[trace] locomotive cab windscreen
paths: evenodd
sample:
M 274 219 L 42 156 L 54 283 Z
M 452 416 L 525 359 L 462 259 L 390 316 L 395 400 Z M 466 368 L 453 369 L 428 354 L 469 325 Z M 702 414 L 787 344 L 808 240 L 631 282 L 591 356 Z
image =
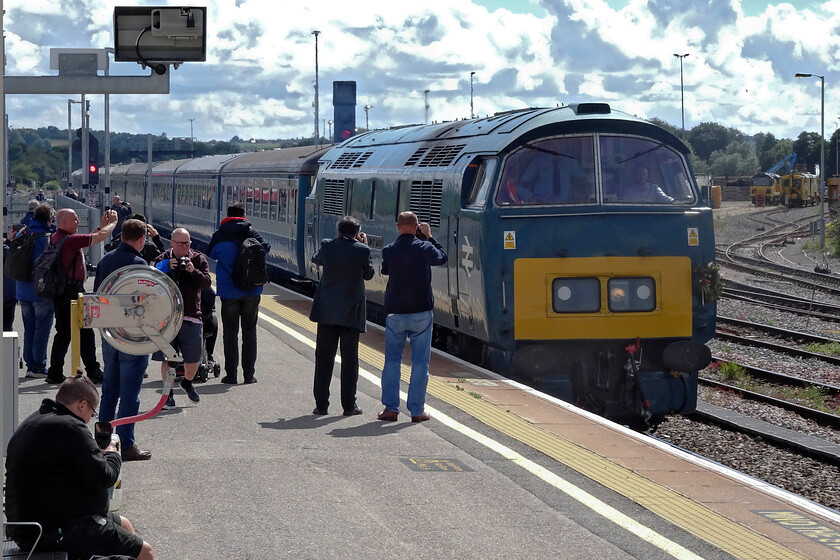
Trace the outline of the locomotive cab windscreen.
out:
M 620 204 L 694 205 L 697 200 L 686 164 L 682 156 L 672 148 L 654 140 L 629 136 L 600 134 L 596 135 L 566 136 L 529 141 L 521 145 L 506 158 L 500 177 L 496 203 L 501 206 L 534 205 L 593 204 L 600 202 L 607 204 Z

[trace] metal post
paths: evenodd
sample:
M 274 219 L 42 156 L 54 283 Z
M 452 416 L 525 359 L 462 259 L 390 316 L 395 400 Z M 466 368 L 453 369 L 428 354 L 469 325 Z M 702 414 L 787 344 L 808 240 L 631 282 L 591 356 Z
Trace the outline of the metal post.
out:
M 152 135 L 148 133 L 147 140 L 147 155 L 148 167 L 145 200 L 145 215 L 149 224 L 153 223 L 153 177 L 152 175 L 153 165 L 152 161 L 153 157 L 153 142 Z
M 191 156 L 194 157 L 194 142 L 193 123 L 195 119 L 196 118 L 192 118 L 188 119 L 190 123 L 190 148 L 192 153 Z
M 475 73 L 473 70 L 470 74 L 470 118 L 473 119 L 474 117 L 474 107 L 473 84 L 473 80 Z
M 428 124 L 429 120 L 429 108 L 428 95 L 430 91 L 430 90 L 426 89 L 428 90 L 424 90 L 424 94 L 425 116 L 425 124 Z
M 69 189 L 72 185 L 72 130 L 71 107 L 74 100 L 68 99 L 68 131 L 67 166 L 67 183 L 66 188 Z
M 89 172 L 88 168 L 89 156 L 89 140 L 87 126 L 87 112 L 86 108 L 89 104 L 85 98 L 85 94 L 81 94 L 81 99 L 81 156 L 82 178 L 82 187 L 83 191 L 81 194 L 83 202 L 87 203 L 87 190 L 89 187 Z
M 373 106 L 368 104 L 364 106 L 365 113 L 366 117 L 366 131 L 370 131 L 369 124 L 369 111 Z
M 825 215 L 824 210 L 826 194 L 825 193 L 825 173 L 824 154 L 825 150 L 824 135 L 824 76 L 820 76 L 821 84 L 821 148 L 820 171 L 820 249 L 824 251 L 825 243 Z
M 319 86 L 318 63 L 318 37 L 321 32 L 316 30 L 311 32 L 315 37 L 315 99 L 314 108 L 315 116 L 314 114 L 315 130 L 315 147 L 319 147 L 319 140 L 320 136 L 319 131 Z
M 675 53 L 674 56 L 680 59 L 680 72 L 681 94 L 681 114 L 682 132 L 683 140 L 685 137 L 684 109 L 684 93 L 683 70 L 683 59 L 691 53 L 687 53 L 680 55 Z
M 98 185 L 98 205 L 100 212 L 104 214 L 107 200 L 106 195 L 111 193 L 110 176 L 110 124 L 109 120 L 110 114 L 110 104 L 109 93 L 104 94 L 104 166 L 105 170 L 104 179 L 104 184 Z M 110 52 L 114 49 L 106 49 L 105 60 L 105 76 L 109 76 L 109 66 Z M 100 166 L 99 173 L 102 179 L 102 170 Z

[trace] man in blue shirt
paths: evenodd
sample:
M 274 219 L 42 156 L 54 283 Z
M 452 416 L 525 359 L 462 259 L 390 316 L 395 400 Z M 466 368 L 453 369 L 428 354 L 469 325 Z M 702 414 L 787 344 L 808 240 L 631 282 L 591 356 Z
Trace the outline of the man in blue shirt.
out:
M 382 376 L 382 396 L 381 401 L 385 408 L 378 416 L 379 420 L 396 421 L 399 413 L 399 391 L 401 363 L 406 337 L 410 341 L 412 363 L 407 402 L 407 407 L 414 422 L 423 422 L 431 418 L 424 410 L 432 336 L 434 299 L 431 286 L 431 266 L 445 265 L 448 259 L 440 243 L 432 238 L 429 223 L 418 223 L 417 216 L 412 212 L 403 212 L 398 217 L 397 226 L 400 236 L 382 250 L 382 274 L 389 276 L 385 297 L 386 326 L 385 361 Z

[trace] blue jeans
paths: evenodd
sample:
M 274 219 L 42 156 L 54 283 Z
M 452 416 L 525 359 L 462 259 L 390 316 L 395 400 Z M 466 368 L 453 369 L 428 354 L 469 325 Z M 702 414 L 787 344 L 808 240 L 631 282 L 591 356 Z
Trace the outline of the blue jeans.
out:
M 23 345 L 23 358 L 28 371 L 45 374 L 47 365 L 47 348 L 53 323 L 54 309 L 53 300 L 49 298 L 42 298 L 35 301 L 20 301 L 22 318 L 24 326 Z
M 132 355 L 118 351 L 103 339 L 102 348 L 104 366 L 99 415 L 101 421 L 111 421 L 117 417 L 122 418 L 136 415 L 139 411 L 140 401 L 139 395 L 149 360 L 149 355 Z M 117 426 L 116 432 L 120 437 L 123 450 L 127 450 L 135 444 L 134 431 L 134 423 Z M 119 409 L 117 412 L 117 404 L 119 400 Z
M 399 394 L 401 362 L 406 339 L 410 340 L 412 365 L 408 391 L 407 408 L 412 416 L 419 416 L 424 412 L 425 398 L 428 381 L 428 366 L 430 357 L 433 320 L 433 311 L 409 314 L 389 314 L 386 319 L 385 360 L 381 381 L 382 391 L 381 401 L 387 410 L 399 412 Z

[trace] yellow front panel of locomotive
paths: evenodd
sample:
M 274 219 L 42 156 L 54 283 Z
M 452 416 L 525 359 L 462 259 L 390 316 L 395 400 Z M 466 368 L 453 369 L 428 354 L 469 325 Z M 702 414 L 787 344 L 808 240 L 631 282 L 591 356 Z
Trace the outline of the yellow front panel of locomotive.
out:
M 514 298 L 515 340 L 589 339 L 681 337 L 689 337 L 692 333 L 692 302 L 691 263 L 689 257 L 591 257 L 593 258 L 517 259 L 514 263 Z M 557 278 L 594 278 L 600 281 L 600 310 L 586 313 L 556 313 L 552 305 L 552 282 Z M 656 307 L 652 311 L 636 312 L 614 312 L 609 310 L 607 289 L 609 278 L 649 277 L 655 280 Z

